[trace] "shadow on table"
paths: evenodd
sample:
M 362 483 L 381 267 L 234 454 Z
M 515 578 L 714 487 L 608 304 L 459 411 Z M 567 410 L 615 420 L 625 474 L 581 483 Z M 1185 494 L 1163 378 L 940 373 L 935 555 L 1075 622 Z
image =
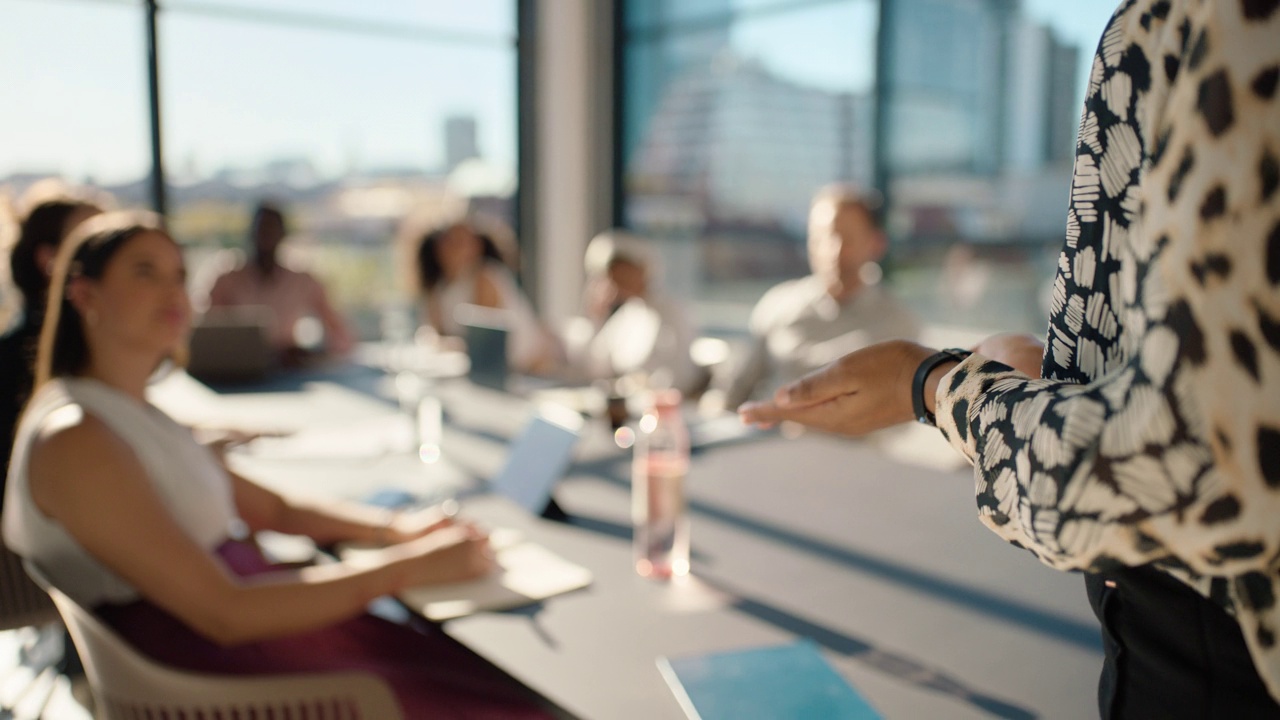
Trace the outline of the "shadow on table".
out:
M 689 499 L 689 511 L 698 518 L 708 518 L 811 555 L 939 599 L 1098 654 L 1102 652 L 1100 634 L 1096 625 L 1078 620 L 941 576 L 920 570 L 858 550 L 815 538 L 781 525 L 733 511 L 705 501 Z M 594 477 L 607 482 L 625 486 L 625 471 L 616 466 L 617 461 L 609 460 L 584 469 Z
M 949 696 L 1000 718 L 1011 720 L 1027 720 L 1038 717 L 1035 712 L 968 686 L 938 669 L 899 654 L 879 648 L 860 639 L 812 622 L 774 606 L 744 595 L 728 584 L 700 573 L 699 580 L 737 599 L 731 606 L 750 616 L 798 636 L 808 638 L 832 652 L 848 657 L 874 670 L 926 690 Z
M 379 385 L 385 381 L 386 374 L 383 370 L 362 365 L 342 363 L 276 372 L 264 378 L 250 382 L 229 382 L 212 379 L 201 380 L 218 394 L 273 393 L 302 392 L 309 383 L 328 382 L 362 393 L 391 404 L 391 400 L 379 393 Z

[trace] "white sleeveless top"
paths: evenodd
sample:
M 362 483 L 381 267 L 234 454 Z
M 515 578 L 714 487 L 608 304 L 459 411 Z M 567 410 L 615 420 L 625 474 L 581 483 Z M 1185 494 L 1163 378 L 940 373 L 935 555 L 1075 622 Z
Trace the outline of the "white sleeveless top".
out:
M 190 432 L 155 407 L 141 402 L 95 379 L 63 378 L 46 383 L 33 397 L 18 426 L 8 478 L 3 515 L 4 541 L 9 548 L 37 567 L 53 585 L 87 608 L 106 602 L 128 602 L 139 597 L 136 590 L 89 554 L 57 522 L 45 516 L 30 497 L 26 462 L 34 441 L 45 428 L 73 423 L 86 411 L 102 421 L 133 450 L 160 498 L 180 525 L 197 544 L 211 552 L 243 525 L 236 515 L 230 479 L 210 452 L 194 440 Z M 88 475 L 81 482 L 94 482 Z

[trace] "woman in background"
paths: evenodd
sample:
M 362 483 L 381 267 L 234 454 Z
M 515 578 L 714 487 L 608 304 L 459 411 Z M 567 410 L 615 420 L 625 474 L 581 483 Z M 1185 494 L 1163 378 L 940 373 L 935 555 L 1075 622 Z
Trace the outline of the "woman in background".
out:
M 478 231 L 471 224 L 460 222 L 428 232 L 421 240 L 417 255 L 418 277 L 425 321 L 441 336 L 461 337 L 465 331 L 455 315 L 460 306 L 472 305 L 504 311 L 509 333 L 507 351 L 509 366 L 521 372 L 543 373 L 553 368 L 561 355 L 558 344 L 538 319 L 530 302 L 518 286 L 509 264 L 492 236 Z
M 3 479 L 7 474 L 14 435 L 19 415 L 32 390 L 36 343 L 43 325 L 47 291 L 54 259 L 62 240 L 80 223 L 102 211 L 100 207 L 92 202 L 61 193 L 39 200 L 35 200 L 20 221 L 19 236 L 9 256 L 11 277 L 23 303 L 21 321 L 11 332 L 0 338 L 0 470 L 0 508 L 3 501 Z
M 116 212 L 87 221 L 58 252 L 37 365 L 35 392 L 19 424 L 3 520 L 5 542 L 76 602 L 93 610 L 140 651 L 168 665 L 199 671 L 248 674 L 348 669 L 369 671 L 387 680 L 409 717 L 546 717 L 534 696 L 426 623 L 420 629 L 392 624 L 363 613 L 370 600 L 411 586 L 468 579 L 488 573 L 494 565 L 485 535 L 473 526 L 452 522 L 431 510 L 405 517 L 362 507 L 318 507 L 294 503 L 225 468 L 182 427 L 145 400 L 147 383 L 164 361 L 181 356 L 191 317 L 182 252 L 152 216 Z M 266 529 L 308 536 L 321 543 L 349 541 L 389 543 L 369 564 L 358 567 L 343 562 L 293 569 L 270 565 L 252 541 L 252 532 Z

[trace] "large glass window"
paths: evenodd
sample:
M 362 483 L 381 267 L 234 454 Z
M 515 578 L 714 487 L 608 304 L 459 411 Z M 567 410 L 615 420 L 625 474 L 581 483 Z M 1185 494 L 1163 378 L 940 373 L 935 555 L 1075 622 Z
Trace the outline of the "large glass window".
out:
M 161 116 L 170 226 L 188 249 L 196 298 L 244 241 L 253 205 L 266 198 L 283 206 L 291 222 L 290 260 L 318 274 L 364 338 L 378 335 L 380 311 L 388 304 L 404 302 L 410 291 L 404 260 L 412 240 L 400 231 L 407 218 L 425 226 L 471 210 L 511 225 L 516 178 L 516 20 L 513 0 L 160 0 L 158 19 Z M 37 178 L 56 176 L 73 185 L 92 184 L 111 193 L 122 206 L 149 205 L 151 156 L 145 3 L 140 0 L 0 0 L 0 158 L 0 196 L 17 197 Z
M 885 217 L 891 240 L 886 282 L 929 323 L 1042 332 L 1046 319 L 1045 293 L 1063 237 L 1076 127 L 1093 48 L 1116 2 L 1103 0 L 1062 3 L 1052 0 L 709 0 L 692 2 L 630 0 L 625 6 L 622 133 L 622 217 L 631 228 L 665 240 L 677 290 L 696 298 L 707 330 L 742 328 L 753 303 L 774 282 L 806 274 L 804 223 L 811 194 L 824 184 L 842 180 L 878 187 L 890 201 Z
M 743 324 L 743 309 L 773 282 L 805 272 L 804 230 L 809 196 L 818 186 L 834 180 L 871 181 L 876 6 L 872 0 L 750 2 L 742 0 L 659 1 L 637 0 L 625 3 L 624 111 L 622 124 L 623 212 L 625 224 L 665 242 L 667 281 L 674 291 L 703 299 L 706 325 Z
M 142 2 L 82 3 L 21 0 L 0 0 L 0 108 L 0 185 L 19 195 L 36 179 L 55 175 L 82 183 L 116 187 L 145 178 L 150 166 Z
M 382 309 L 403 302 L 412 288 L 403 272 L 411 238 L 400 233 L 407 219 L 426 226 L 476 206 L 508 225 L 514 216 L 516 67 L 514 3 L 504 0 L 460 4 L 446 0 L 367 3 L 349 0 L 253 2 L 169 0 L 161 21 L 161 54 L 164 124 L 173 226 L 187 241 L 206 249 L 242 247 L 252 205 L 263 197 L 281 204 L 289 217 L 291 259 L 321 276 L 364 338 L 377 336 Z M 226 253 L 215 253 L 196 270 L 196 291 L 231 260 Z

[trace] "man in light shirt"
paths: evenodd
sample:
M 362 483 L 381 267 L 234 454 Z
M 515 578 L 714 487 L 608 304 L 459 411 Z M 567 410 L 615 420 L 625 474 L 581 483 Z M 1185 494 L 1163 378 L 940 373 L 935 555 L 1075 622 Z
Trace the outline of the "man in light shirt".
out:
M 808 226 L 808 253 L 812 274 L 782 283 L 770 289 L 757 303 L 750 318 L 752 346 L 724 390 L 723 407 L 731 409 L 752 398 L 864 346 L 894 338 L 915 339 L 921 327 L 916 316 L 879 284 L 880 269 L 877 263 L 887 251 L 887 240 L 879 224 L 880 197 L 844 183 L 821 188 L 812 201 Z
M 321 283 L 309 273 L 292 270 L 280 264 L 277 252 L 286 235 L 286 223 L 281 209 L 264 202 L 255 211 L 250 231 L 250 256 L 238 267 L 218 277 L 209 294 L 209 308 L 252 306 L 264 307 L 270 312 L 268 337 L 286 366 L 296 364 L 307 354 L 318 350 L 330 355 L 343 355 L 350 351 L 354 343 L 353 337 L 344 319 L 332 306 Z M 307 322 L 318 323 L 323 338 L 321 347 L 309 347 Z

